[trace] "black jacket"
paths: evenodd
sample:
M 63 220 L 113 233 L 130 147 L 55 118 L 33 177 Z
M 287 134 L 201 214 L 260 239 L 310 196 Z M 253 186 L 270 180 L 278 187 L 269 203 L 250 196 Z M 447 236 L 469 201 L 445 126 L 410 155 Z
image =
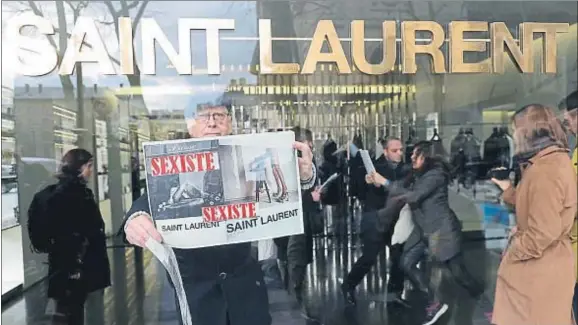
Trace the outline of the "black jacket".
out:
M 257 262 L 251 255 L 251 243 L 246 243 L 191 249 L 174 249 L 192 317 L 193 325 L 271 325 L 271 318 L 269 312 L 267 291 L 264 284 L 262 272 Z M 148 201 L 148 193 L 146 193 L 134 202 L 127 216 L 140 211 L 151 213 Z M 227 323 L 227 313 L 229 318 L 229 323 Z
M 110 278 L 110 266 L 107 253 L 104 229 L 104 222 L 92 191 L 77 179 L 60 181 L 49 200 L 50 214 L 54 219 L 54 241 L 49 253 L 49 281 L 48 294 L 50 298 L 61 299 L 71 292 L 78 294 L 88 293 L 108 287 L 111 283 Z M 78 280 L 69 280 L 70 275 L 78 272 L 82 275 Z
M 267 291 L 260 266 L 251 254 L 251 243 L 234 244 L 192 249 L 173 249 L 176 257 L 193 322 L 196 325 L 270 325 L 272 321 L 269 311 L 269 304 Z M 220 171 L 225 174 L 222 178 L 229 178 L 236 177 L 233 172 L 235 167 L 232 159 L 224 159 L 227 148 L 220 148 Z M 128 212 L 126 217 L 140 211 L 151 214 L 147 192 L 135 201 Z M 228 197 L 236 197 L 243 195 L 242 191 L 230 187 L 223 190 Z M 241 183 L 245 181 L 244 170 L 239 169 L 238 174 L 241 179 Z M 242 163 L 236 168 L 243 168 Z
M 375 171 L 390 181 L 396 181 L 404 179 L 412 169 L 409 165 L 401 163 L 395 165 L 387 160 L 383 154 L 378 159 L 374 161 Z M 364 212 L 380 210 L 384 207 L 389 193 L 386 187 L 378 187 L 368 184 L 366 184 L 364 179 L 366 198 L 364 208 Z M 366 173 L 365 168 L 363 168 L 365 175 Z
M 303 235 L 295 235 L 304 237 L 296 241 L 290 240 L 288 244 L 288 257 L 290 262 L 300 265 L 307 265 L 313 261 L 313 237 L 314 233 L 312 228 L 315 223 L 322 222 L 319 218 L 323 218 L 322 213 L 319 203 L 314 201 L 311 194 L 313 189 L 302 190 L 302 205 L 303 211 L 304 233 Z
M 193 249 L 181 249 L 173 248 L 178 264 L 192 319 L 193 325 L 271 325 L 271 319 L 269 312 L 267 290 L 264 284 L 262 272 L 258 262 L 251 256 L 251 243 L 234 244 Z M 235 167 L 233 159 L 228 159 L 236 152 L 238 159 L 241 152 L 232 150 L 234 146 L 222 146 L 219 150 L 220 166 L 219 181 L 222 172 L 224 178 L 235 178 Z M 127 213 L 127 217 L 140 211 L 151 214 L 147 192 L 134 202 Z M 243 199 L 248 194 L 235 187 L 225 187 L 223 191 L 227 197 Z M 205 192 L 212 193 L 215 177 L 208 172 L 203 183 Z M 153 200 L 152 206 L 156 206 L 159 200 L 164 202 L 166 198 L 158 197 L 164 194 L 168 195 L 168 188 L 162 190 L 158 190 L 157 200 Z M 239 164 L 236 168 L 241 182 L 246 182 L 243 164 Z M 124 224 L 121 229 L 124 235 Z
M 365 185 L 365 177 L 366 173 L 361 154 L 358 153 L 355 157 L 351 157 L 348 161 L 349 171 L 349 189 L 348 193 L 350 197 L 355 197 L 364 202 L 366 198 Z
M 448 189 L 450 178 L 449 172 L 439 164 L 435 164 L 427 170 L 414 176 L 413 181 L 408 184 L 402 181 L 393 183 L 389 186 L 390 194 L 390 200 L 393 204 L 387 206 L 378 212 L 378 216 L 386 220 L 392 220 L 395 214 L 399 214 L 398 210 L 406 203 L 410 205 L 415 225 L 421 230 L 423 236 L 428 242 L 431 255 L 442 261 L 446 261 L 461 252 L 461 224 L 454 212 L 449 206 Z
M 498 131 L 495 129 L 491 135 L 484 142 L 483 155 L 483 159 L 486 163 L 492 167 L 496 165 L 499 159 L 500 153 L 499 142 L 499 138 Z
M 342 163 L 339 158 L 335 153 L 338 149 L 337 144 L 329 138 L 323 146 L 322 150 L 323 154 L 323 161 L 319 167 L 319 173 L 320 183 L 324 183 L 331 176 L 336 173 L 340 173 L 341 176 L 330 185 L 328 187 L 322 194 L 322 203 L 328 205 L 336 205 L 346 200 L 344 179 L 343 177 L 345 168 L 343 168 Z

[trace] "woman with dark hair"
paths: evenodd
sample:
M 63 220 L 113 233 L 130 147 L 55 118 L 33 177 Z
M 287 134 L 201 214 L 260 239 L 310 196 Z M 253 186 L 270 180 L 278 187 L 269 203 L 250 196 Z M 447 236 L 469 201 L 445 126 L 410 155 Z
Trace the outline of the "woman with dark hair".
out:
M 401 266 L 407 276 L 416 288 L 428 296 L 429 304 L 424 325 L 434 324 L 448 310 L 448 305 L 441 302 L 439 295 L 439 287 L 430 288 L 430 283 L 424 279 L 422 272 L 416 266 L 424 257 L 428 248 L 430 255 L 455 281 L 466 289 L 472 296 L 477 297 L 483 293 L 484 288 L 468 271 L 465 266 L 462 254 L 461 243 L 462 238 L 461 225 L 454 212 L 449 206 L 448 195 L 448 187 L 451 180 L 451 168 L 435 151 L 433 143 L 429 141 L 423 141 L 416 144 L 411 157 L 412 163 L 412 173 L 404 180 L 396 182 L 391 182 L 375 172 L 368 177 L 376 185 L 384 186 L 388 189 L 390 198 L 385 208 L 377 212 L 380 218 L 389 219 L 391 215 L 398 213 L 405 204 L 409 204 L 415 226 L 414 230 L 404 245 L 404 250 L 401 260 Z
M 571 245 L 571 229 L 576 216 L 577 204 L 576 176 L 568 152 L 567 138 L 563 128 L 552 109 L 538 104 L 533 104 L 524 107 L 517 111 L 512 118 L 516 158 L 521 170 L 521 180 L 514 188 L 508 180 L 491 179 L 503 190 L 502 200 L 515 207 L 517 225 L 511 236 L 498 270 L 492 324 L 499 325 L 525 324 L 532 325 L 545 324 L 572 325 L 571 306 L 575 276 L 576 257 L 573 253 Z
M 110 285 L 110 268 L 106 248 L 106 240 L 104 232 L 104 222 L 92 191 L 86 185 L 93 172 L 93 157 L 89 152 L 83 149 L 72 149 L 63 156 L 60 171 L 57 175 L 58 181 L 48 201 L 49 205 L 48 215 L 54 223 L 51 230 L 52 238 L 52 245 L 48 252 L 49 270 L 49 278 L 48 297 L 56 300 L 56 314 L 53 320 L 53 324 L 70 324 L 78 325 L 84 323 L 84 304 L 89 293 L 106 288 Z

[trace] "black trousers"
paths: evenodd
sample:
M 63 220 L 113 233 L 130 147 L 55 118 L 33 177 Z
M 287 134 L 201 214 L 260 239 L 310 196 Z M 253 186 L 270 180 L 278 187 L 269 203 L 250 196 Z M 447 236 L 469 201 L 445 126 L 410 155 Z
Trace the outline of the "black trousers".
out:
M 289 236 L 284 236 L 286 237 L 281 237 L 273 239 L 277 249 L 277 259 L 284 262 L 287 262 L 287 253 L 289 240 Z
M 432 264 L 432 268 L 439 268 L 442 275 L 442 281 L 438 281 L 435 286 L 432 285 L 426 272 L 417 268 L 417 264 L 425 258 L 427 250 L 427 245 L 424 239 L 415 242 L 407 243 L 403 253 L 401 265 L 404 272 L 408 278 L 417 289 L 423 292 L 427 292 L 430 300 L 443 301 L 441 294 L 441 287 L 444 278 L 448 278 L 454 281 L 468 291 L 471 296 L 476 297 L 482 293 L 484 289 L 482 284 L 473 277 L 466 267 L 462 254 L 459 254 L 446 261 L 438 261 Z
M 413 236 L 422 236 L 415 232 L 414 231 L 404 246 L 400 264 L 403 272 L 417 290 L 424 292 L 429 292 L 429 281 L 425 280 L 428 278 L 424 269 L 418 269 L 417 265 L 419 262 L 424 260 L 426 256 L 427 246 L 425 242 L 420 238 L 415 239 Z
M 51 325 L 84 325 L 85 305 L 87 297 L 86 293 L 78 293 L 68 297 L 56 300 L 56 314 L 52 316 Z
M 308 244 L 308 240 L 312 240 L 311 234 L 305 234 L 290 236 L 288 244 L 287 255 L 289 279 L 290 287 L 295 293 L 300 294 L 305 280 L 307 266 L 310 262 L 310 247 Z
M 352 268 L 346 277 L 344 283 L 350 288 L 355 288 L 369 272 L 376 263 L 379 255 L 387 245 L 390 250 L 390 276 L 388 286 L 388 292 L 401 292 L 403 289 L 404 274 L 400 266 L 400 261 L 403 249 L 401 245 L 390 245 L 391 234 L 380 232 L 375 228 L 376 215 L 370 213 L 363 216 L 361 231 L 361 240 L 363 245 L 361 257 L 357 259 Z

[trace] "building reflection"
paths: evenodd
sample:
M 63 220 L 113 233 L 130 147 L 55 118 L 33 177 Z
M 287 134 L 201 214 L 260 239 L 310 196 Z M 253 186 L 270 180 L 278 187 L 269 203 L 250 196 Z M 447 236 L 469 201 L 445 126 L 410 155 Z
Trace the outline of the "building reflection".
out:
M 168 35 L 176 34 L 176 18 L 192 16 L 235 18 L 238 27 L 229 34 L 221 34 L 222 59 L 220 76 L 208 75 L 197 67 L 193 76 L 178 76 L 164 55 L 157 55 L 158 75 L 90 76 L 88 64 L 80 78 L 81 90 L 73 83 L 62 83 L 57 74 L 34 78 L 16 78 L 2 84 L 2 176 L 10 175 L 9 165 L 19 165 L 11 171 L 18 180 L 15 190 L 3 196 L 2 218 L 18 220 L 18 205 L 24 212 L 38 187 L 50 180 L 62 155 L 69 149 L 80 146 L 94 152 L 97 172 L 91 186 L 97 194 L 109 236 L 115 234 L 133 198 L 135 185 L 132 159 L 137 159 L 139 191 L 144 189 L 144 162 L 141 143 L 148 141 L 183 139 L 188 137 L 184 121 L 185 111 L 190 106 L 222 96 L 231 100 L 234 134 L 275 131 L 298 125 L 312 130 L 318 151 L 330 136 L 343 149 L 358 134 L 365 146 L 379 154 L 378 140 L 387 135 L 399 137 L 408 145 L 417 140 L 428 140 L 437 135 L 448 152 L 461 129 L 482 143 L 492 136 L 494 129 L 507 132 L 511 114 L 518 108 L 533 101 L 553 105 L 578 86 L 576 2 L 456 2 L 262 1 L 161 2 L 150 1 L 142 14 L 156 19 Z M 558 74 L 521 74 L 508 56 L 504 74 L 431 74 L 429 57 L 419 57 L 417 74 L 403 74 L 399 63 L 401 38 L 396 40 L 398 61 L 391 72 L 380 75 L 363 74 L 352 64 L 351 23 L 355 18 L 365 20 L 365 53 L 368 63 L 377 64 L 383 59 L 382 24 L 383 20 L 402 21 L 433 21 L 445 27 L 452 21 L 504 21 L 511 33 L 518 39 L 518 25 L 524 21 L 571 23 L 569 32 L 557 38 Z M 173 324 L 176 316 L 172 294 L 159 267 L 149 254 L 122 248 L 113 252 L 115 286 L 90 302 L 94 308 L 92 325 L 128 322 Z M 504 237 L 511 221 L 504 218 L 496 221 L 485 212 L 495 207 L 496 193 L 480 178 L 467 188 L 457 184 L 450 189 L 450 200 L 466 231 L 488 238 L 472 249 L 472 261 L 493 280 L 499 260 L 494 253 L 505 246 L 505 240 L 491 239 Z M 360 217 L 352 205 L 350 218 L 340 221 L 351 237 L 339 242 L 325 236 L 316 239 L 315 261 L 309 271 L 310 293 L 332 314 L 343 316 L 337 310 L 340 277 L 348 270 L 358 253 L 354 219 Z M 271 19 L 271 62 L 304 64 L 317 23 L 324 19 L 332 20 L 353 73 L 341 74 L 333 63 L 320 63 L 313 74 L 264 74 L 260 64 L 259 19 Z M 387 280 L 385 255 L 381 257 L 377 269 L 360 286 L 368 303 L 361 307 L 359 324 L 383 324 L 386 317 L 380 294 Z M 26 251 L 28 243 L 24 229 L 22 243 L 28 287 L 45 275 L 42 258 Z M 456 324 L 471 324 L 471 303 L 457 295 L 457 303 L 463 312 Z M 205 57 L 204 38 L 193 35 L 193 60 Z M 465 53 L 465 61 L 473 63 L 488 61 L 490 46 L 486 51 Z M 102 3 L 91 2 L 82 14 L 99 20 Z M 117 38 L 112 25 L 98 25 L 107 43 Z M 535 54 L 544 45 L 540 37 L 532 42 Z M 425 43 L 432 36 L 421 32 L 415 36 Z M 31 297 L 28 305 L 31 310 L 42 302 Z M 3 206 L 12 200 L 11 215 Z M 134 41 L 136 49 L 142 45 L 138 34 Z M 31 163 L 41 168 L 30 172 L 27 168 Z M 448 59 L 448 48 L 444 45 L 441 50 Z M 474 37 L 484 39 L 489 35 L 481 33 Z M 72 14 L 63 19 L 70 25 Z M 22 10 L 34 8 L 29 2 Z M 138 13 L 133 7 L 129 14 L 134 16 Z M 60 22 L 55 18 L 51 21 L 57 27 Z M 8 65 L 3 56 L 3 68 Z

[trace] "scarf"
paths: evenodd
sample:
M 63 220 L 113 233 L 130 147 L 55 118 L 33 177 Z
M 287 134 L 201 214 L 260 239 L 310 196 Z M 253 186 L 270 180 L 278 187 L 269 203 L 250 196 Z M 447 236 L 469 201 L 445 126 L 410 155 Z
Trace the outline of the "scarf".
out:
M 541 151 L 551 146 L 559 147 L 559 144 L 553 140 L 549 137 L 540 137 L 532 142 L 530 150 L 525 152 L 519 153 L 514 156 L 514 160 L 520 164 L 526 164 L 532 158 Z
M 388 160 L 390 159 L 385 158 L 386 161 L 390 168 L 394 169 L 393 170 L 397 169 L 397 168 L 399 165 L 400 164 L 395 162 Z

